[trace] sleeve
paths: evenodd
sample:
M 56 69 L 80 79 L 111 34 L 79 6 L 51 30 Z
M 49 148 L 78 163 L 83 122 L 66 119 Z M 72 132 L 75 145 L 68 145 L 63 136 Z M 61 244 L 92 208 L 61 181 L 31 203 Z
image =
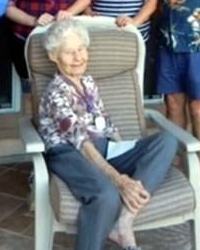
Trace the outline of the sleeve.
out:
M 59 131 L 60 137 L 64 137 L 78 149 L 80 149 L 80 148 L 82 144 L 85 140 L 89 139 L 88 136 L 84 120 L 83 120 L 73 111 L 71 103 L 71 99 L 70 95 L 64 95 L 63 92 L 57 93 L 59 92 L 55 93 L 52 92 L 49 97 L 50 108 L 51 116 L 52 119 Z

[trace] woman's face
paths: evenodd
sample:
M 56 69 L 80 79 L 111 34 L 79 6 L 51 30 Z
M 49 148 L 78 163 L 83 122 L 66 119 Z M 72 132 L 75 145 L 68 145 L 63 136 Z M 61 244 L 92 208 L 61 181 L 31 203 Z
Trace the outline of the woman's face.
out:
M 56 63 L 58 68 L 61 73 L 70 78 L 73 80 L 80 79 L 85 72 L 87 67 L 88 57 L 88 53 L 87 48 L 83 43 L 83 42 L 77 34 L 71 34 L 67 41 L 67 43 L 63 42 L 53 56 L 50 56 L 50 59 Z

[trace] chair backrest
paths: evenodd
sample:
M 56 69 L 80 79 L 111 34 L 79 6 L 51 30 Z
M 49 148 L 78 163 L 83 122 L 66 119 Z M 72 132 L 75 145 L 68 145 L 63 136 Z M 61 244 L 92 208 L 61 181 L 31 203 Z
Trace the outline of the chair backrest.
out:
M 134 28 L 129 27 L 126 30 L 117 28 L 112 18 L 96 18 L 78 17 L 89 30 L 91 42 L 89 50 L 89 64 L 87 73 L 93 76 L 99 88 L 101 96 L 107 110 L 111 116 L 113 122 L 119 129 L 121 135 L 123 139 L 138 138 L 144 135 L 145 128 L 142 100 L 142 91 L 144 56 L 144 44 L 138 31 Z M 38 101 L 50 80 L 53 76 L 56 70 L 55 66 L 48 58 L 42 44 L 45 28 L 37 28 L 29 37 L 26 44 L 26 57 L 30 78 L 32 82 L 33 110 L 34 119 L 37 120 Z

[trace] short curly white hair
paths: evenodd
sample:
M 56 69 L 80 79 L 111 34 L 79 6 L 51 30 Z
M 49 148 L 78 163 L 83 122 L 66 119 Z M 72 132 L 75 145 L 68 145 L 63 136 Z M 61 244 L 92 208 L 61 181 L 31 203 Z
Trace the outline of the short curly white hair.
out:
M 44 41 L 44 46 L 48 54 L 58 49 L 60 45 L 64 42 L 68 43 L 66 41 L 70 38 L 70 34 L 77 34 L 80 38 L 85 46 L 88 47 L 90 43 L 89 35 L 87 29 L 80 23 L 82 22 L 72 19 L 65 19 L 67 20 L 58 21 L 52 24 L 49 28 L 45 34 Z

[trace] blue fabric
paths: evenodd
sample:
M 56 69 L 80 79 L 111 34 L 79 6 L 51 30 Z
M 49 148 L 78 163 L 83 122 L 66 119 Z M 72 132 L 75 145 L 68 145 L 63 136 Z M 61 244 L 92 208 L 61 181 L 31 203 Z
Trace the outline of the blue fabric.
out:
M 95 166 L 89 161 L 71 144 L 62 144 L 54 147 L 48 150 L 46 157 L 48 168 L 66 183 L 74 195 L 82 204 L 79 214 L 78 225 L 78 235 L 75 250 L 100 250 L 104 249 L 104 244 L 107 236 L 119 215 L 121 204 L 119 191 L 109 178 L 105 175 L 101 169 Z M 137 141 L 136 146 L 123 154 L 109 160 L 109 161 L 120 173 L 127 174 L 137 180 L 141 180 L 147 190 L 151 193 L 162 183 L 169 169 L 177 149 L 177 143 L 176 139 L 166 132 L 162 132 Z
M 171 163 L 176 153 L 177 147 L 177 143 L 176 139 L 167 132 L 160 132 L 162 133 L 157 133 L 142 139 L 138 140 L 135 146 L 131 149 L 121 155 L 120 155 L 107 161 L 113 166 L 122 174 L 126 174 L 132 177 L 136 180 L 140 180 L 148 192 L 151 194 L 155 191 L 164 180 L 171 165 Z
M 0 17 L 4 15 L 5 14 L 8 2 L 8 0 L 0 0 Z
M 199 68 L 200 62 L 200 52 L 196 53 L 174 53 L 168 49 L 161 48 L 158 54 L 157 72 L 157 89 L 158 93 L 164 94 L 177 93 L 185 93 L 190 99 L 195 100 L 200 100 L 200 72 Z
M 160 28 L 160 37 L 161 35 L 160 41 L 163 46 L 170 48 L 175 52 L 195 52 L 200 51 L 200 0 L 191 0 L 179 1 L 182 2 L 169 6 L 169 0 L 162 0 L 162 5 L 160 18 L 159 22 Z
M 119 214 L 121 206 L 121 201 L 118 189 L 116 187 L 104 173 L 98 168 L 94 166 L 71 144 L 63 144 L 50 149 L 49 150 L 46 157 L 49 169 L 62 179 L 68 186 L 71 190 L 73 194 L 82 204 L 82 205 L 79 211 L 78 222 L 78 233 L 74 250 L 100 250 L 104 249 L 104 245 L 107 237 L 113 226 Z

